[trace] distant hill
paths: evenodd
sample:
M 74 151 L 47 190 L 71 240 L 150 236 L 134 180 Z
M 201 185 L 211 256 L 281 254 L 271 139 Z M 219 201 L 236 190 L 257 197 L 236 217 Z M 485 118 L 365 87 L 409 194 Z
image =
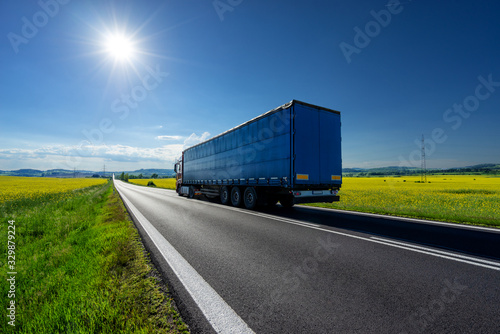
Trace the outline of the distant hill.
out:
M 466 167 L 462 167 L 464 168 L 475 169 L 484 169 L 482 168 L 491 169 L 500 169 L 500 164 L 479 164 L 477 165 L 470 166 Z
M 34 177 L 67 177 L 65 178 L 74 177 L 90 177 L 96 173 L 96 172 L 84 170 L 79 170 L 73 171 L 75 170 L 54 169 L 43 171 L 44 170 L 28 169 L 20 169 L 18 170 L 14 170 L 8 171 L 0 170 L 0 175 L 11 176 Z
M 152 174 L 156 174 L 161 177 L 171 177 L 175 175 L 175 173 L 173 169 L 139 169 L 141 170 L 129 171 L 124 171 L 130 175 L 134 175 L 136 176 L 142 173 L 144 177 L 148 177 L 152 175 Z M 117 172 L 115 172 L 116 176 Z
M 448 172 L 453 173 L 455 172 L 460 173 L 483 173 L 500 174 L 500 164 L 477 164 L 479 165 L 467 166 L 469 167 L 456 168 L 452 168 L 447 170 Z
M 374 168 L 343 168 L 343 176 L 364 176 L 405 175 L 420 174 L 422 169 L 415 167 L 408 167 L 388 166 L 390 167 Z M 500 174 L 500 164 L 479 164 L 473 166 L 444 169 L 427 169 L 427 174 L 451 174 L 455 173 L 460 174 L 474 173 L 479 174 Z
M 80 177 L 103 177 L 103 171 L 78 170 L 54 169 L 44 171 L 35 169 L 20 169 L 18 170 L 4 171 L 0 169 L 0 175 L 34 177 L 59 177 L 63 178 Z M 411 175 L 420 173 L 420 168 L 412 167 L 408 167 L 388 166 L 390 167 L 372 168 L 343 168 L 343 176 L 358 176 Z M 428 174 L 444 173 L 447 174 L 465 174 L 469 173 L 482 174 L 500 174 L 500 164 L 480 164 L 476 165 L 458 168 L 442 169 L 427 169 Z M 106 171 L 106 177 L 110 177 L 113 173 L 118 177 L 122 172 L 136 177 L 142 174 L 143 178 L 150 178 L 152 174 L 157 174 L 160 178 L 175 177 L 174 169 L 140 169 L 131 171 Z
M 12 171 L 12 173 L 6 175 L 17 176 L 41 176 L 41 175 L 43 172 L 39 170 L 31 169 L 20 169 L 16 171 Z M 6 173 L 8 173 L 7 171 Z
M 76 170 L 56 169 L 46 170 L 46 171 L 34 169 L 20 169 L 18 170 L 14 170 L 8 171 L 0 170 L 0 175 L 11 176 L 34 177 L 58 177 L 62 178 L 83 177 L 103 177 L 103 171 Z M 175 176 L 174 169 L 139 169 L 141 170 L 127 171 L 123 172 L 136 176 L 142 174 L 144 178 L 149 178 L 152 174 L 156 174 L 162 178 Z M 110 177 L 113 173 L 116 175 L 120 175 L 123 171 L 106 171 L 106 177 Z

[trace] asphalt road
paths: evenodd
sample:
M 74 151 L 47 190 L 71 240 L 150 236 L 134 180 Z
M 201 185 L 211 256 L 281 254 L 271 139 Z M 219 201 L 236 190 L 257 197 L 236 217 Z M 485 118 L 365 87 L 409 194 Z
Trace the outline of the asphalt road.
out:
M 174 191 L 142 187 L 115 181 L 116 186 L 129 210 L 155 263 L 170 285 L 182 315 L 195 333 L 225 332 L 230 333 L 423 333 L 500 333 L 500 231 L 496 230 L 359 214 L 298 206 L 290 210 L 279 207 L 271 209 L 250 211 L 201 200 L 179 197 Z

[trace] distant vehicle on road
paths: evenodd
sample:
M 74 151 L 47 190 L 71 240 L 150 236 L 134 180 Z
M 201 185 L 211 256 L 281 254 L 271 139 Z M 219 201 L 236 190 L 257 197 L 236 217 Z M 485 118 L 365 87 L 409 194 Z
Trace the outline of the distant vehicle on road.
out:
M 244 205 L 247 209 L 253 209 L 259 204 L 275 205 L 279 201 L 283 207 L 291 207 L 297 203 L 330 202 L 339 200 L 338 192 L 342 184 L 341 131 L 340 112 L 295 100 L 278 107 L 208 140 L 186 149 L 175 165 L 177 194 L 191 198 L 202 194 L 210 198 L 220 197 L 221 203 L 236 206 Z

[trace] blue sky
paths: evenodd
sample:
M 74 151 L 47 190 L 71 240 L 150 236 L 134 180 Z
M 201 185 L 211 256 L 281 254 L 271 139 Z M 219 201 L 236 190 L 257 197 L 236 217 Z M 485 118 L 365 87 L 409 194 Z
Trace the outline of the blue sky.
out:
M 426 136 L 427 167 L 442 168 L 500 162 L 500 17 L 500 2 L 494 1 L 282 1 L 219 0 L 129 1 L 22 0 L 0 2 L 0 68 L 2 87 L 0 91 L 0 170 L 24 168 L 47 169 L 56 168 L 98 170 L 129 170 L 143 168 L 170 168 L 182 149 L 224 131 L 294 99 L 342 111 L 343 167 L 420 166 L 420 138 Z M 107 50 L 107 35 L 119 33 L 133 44 L 134 54 L 126 61 L 116 60 Z

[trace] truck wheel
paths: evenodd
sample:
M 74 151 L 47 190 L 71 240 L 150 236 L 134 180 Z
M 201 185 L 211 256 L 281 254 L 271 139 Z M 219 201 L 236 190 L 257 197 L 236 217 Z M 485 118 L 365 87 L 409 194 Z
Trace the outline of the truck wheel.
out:
M 251 210 L 255 208 L 257 204 L 257 194 L 254 187 L 247 187 L 244 192 L 244 203 L 246 208 Z
M 193 197 L 194 199 L 194 195 L 195 191 L 193 186 L 190 186 L 189 189 L 188 198 L 192 199 Z
M 280 198 L 280 203 L 283 207 L 288 208 L 290 208 L 294 206 L 294 202 L 293 197 L 286 197 L 281 199 Z
M 239 188 L 240 187 L 233 187 L 231 191 L 231 204 L 235 207 L 237 207 L 241 206 L 242 200 L 241 192 Z
M 229 204 L 230 200 L 230 195 L 228 187 L 224 186 L 223 186 L 220 191 L 220 197 L 222 204 L 227 205 Z

